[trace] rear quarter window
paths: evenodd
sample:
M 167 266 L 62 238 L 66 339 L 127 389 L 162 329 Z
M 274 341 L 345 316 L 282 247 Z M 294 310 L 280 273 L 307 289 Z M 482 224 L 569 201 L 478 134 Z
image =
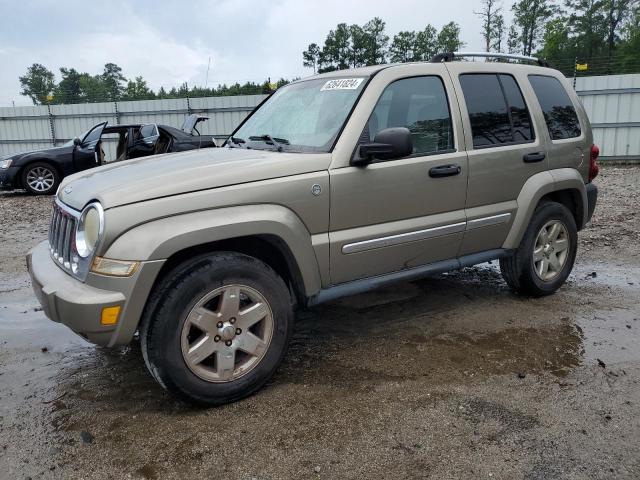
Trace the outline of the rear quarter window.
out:
M 529 80 L 541 107 L 552 140 L 558 140 L 579 137 L 581 133 L 581 128 L 575 108 L 570 98 L 561 82 L 556 78 L 548 76 L 538 75 L 530 75 Z

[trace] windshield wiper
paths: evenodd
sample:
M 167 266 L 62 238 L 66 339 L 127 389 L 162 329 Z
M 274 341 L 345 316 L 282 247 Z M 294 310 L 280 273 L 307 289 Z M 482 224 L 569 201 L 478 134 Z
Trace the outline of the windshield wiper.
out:
M 247 142 L 243 139 L 238 137 L 234 137 L 232 135 L 229 139 L 231 143 L 229 146 L 231 148 L 237 148 L 233 145 L 237 145 L 241 146 L 246 143 Z M 247 146 L 243 147 L 246 148 L 250 148 Z
M 257 136 L 250 136 L 248 140 L 254 140 L 254 141 L 258 140 L 263 141 L 266 143 L 270 143 L 277 147 L 277 152 L 283 152 L 283 145 L 290 145 L 289 140 L 280 138 L 275 138 L 267 134 Z

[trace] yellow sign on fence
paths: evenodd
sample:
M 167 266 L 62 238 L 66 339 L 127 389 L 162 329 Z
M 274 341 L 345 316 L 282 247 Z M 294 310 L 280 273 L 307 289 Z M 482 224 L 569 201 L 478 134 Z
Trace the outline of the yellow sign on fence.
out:
M 588 64 L 586 63 L 582 64 L 576 64 L 576 70 L 579 71 L 587 71 L 588 69 Z

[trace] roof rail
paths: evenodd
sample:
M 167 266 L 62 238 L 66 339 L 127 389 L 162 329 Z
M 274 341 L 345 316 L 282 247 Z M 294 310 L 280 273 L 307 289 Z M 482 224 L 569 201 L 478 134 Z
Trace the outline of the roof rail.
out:
M 549 63 L 545 59 L 522 55 L 501 53 L 485 52 L 449 52 L 437 54 L 431 58 L 431 63 L 450 62 L 456 58 L 473 57 L 493 58 L 519 60 L 534 62 L 543 67 L 549 67 Z

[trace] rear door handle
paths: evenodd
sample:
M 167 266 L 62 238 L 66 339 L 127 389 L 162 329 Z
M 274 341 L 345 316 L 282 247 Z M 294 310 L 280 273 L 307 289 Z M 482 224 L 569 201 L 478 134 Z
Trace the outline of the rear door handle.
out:
M 438 178 L 457 175 L 461 173 L 461 167 L 456 164 L 451 164 L 449 165 L 445 165 L 434 167 L 429 170 L 429 176 L 433 178 Z
M 541 161 L 545 159 L 547 155 L 543 152 L 537 152 L 533 153 L 529 153 L 524 155 L 522 160 L 526 163 L 532 163 Z

